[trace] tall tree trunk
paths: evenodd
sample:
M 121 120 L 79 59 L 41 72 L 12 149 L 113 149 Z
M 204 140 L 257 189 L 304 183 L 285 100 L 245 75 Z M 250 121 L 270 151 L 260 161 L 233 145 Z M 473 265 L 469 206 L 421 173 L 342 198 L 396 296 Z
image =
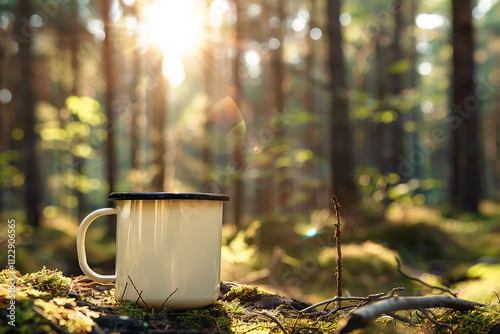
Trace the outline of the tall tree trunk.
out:
M 343 58 L 341 28 L 339 20 L 340 13 L 341 1 L 332 0 L 328 0 L 327 4 L 328 20 L 329 54 L 329 64 L 331 79 L 332 107 L 331 114 L 331 122 L 330 126 L 331 130 L 331 179 L 333 192 L 344 205 L 346 214 L 353 213 L 353 206 L 359 200 L 359 195 L 355 184 L 353 180 L 354 162 L 352 147 L 352 139 L 351 126 L 349 120 L 348 91 L 346 84 L 344 59 Z
M 245 163 L 243 153 L 243 148 L 241 144 L 237 144 L 234 149 L 233 156 L 235 163 L 234 193 L 233 208 L 233 214 L 234 224 L 238 229 L 242 227 L 242 215 L 244 208 L 244 185 L 242 181 L 242 175 L 245 167 Z M 238 108 L 242 108 L 242 87 L 239 73 L 240 71 L 241 44 L 243 41 L 243 27 L 242 22 L 243 18 L 241 4 L 237 1 L 235 2 L 236 10 L 236 53 L 234 59 L 233 68 L 234 102 Z
M 452 204 L 457 211 L 464 211 L 477 212 L 482 193 L 481 171 L 482 163 L 482 154 L 480 146 L 479 133 L 480 114 L 479 101 L 476 95 L 473 76 L 474 72 L 474 65 L 473 54 L 474 50 L 472 16 L 471 11 L 471 0 L 456 0 L 452 2 L 453 31 L 452 35 L 453 55 L 453 81 L 452 104 L 449 117 L 452 138 L 451 157 L 450 188 Z
M 417 74 L 416 67 L 412 65 L 416 63 L 417 55 L 416 51 L 417 39 L 417 27 L 414 20 L 418 11 L 417 4 L 413 1 L 408 1 L 407 3 L 409 7 L 407 17 L 412 21 L 407 23 L 409 40 L 407 52 L 405 57 L 411 65 L 406 78 L 407 86 L 412 89 L 417 87 Z M 416 164 L 410 169 L 404 166 L 403 160 L 399 159 L 398 171 L 403 180 L 403 181 L 420 177 L 420 165 Z M 414 122 L 416 129 L 420 128 L 419 124 L 423 122 L 421 115 L 420 108 L 416 106 L 409 111 L 408 118 Z M 419 139 L 417 130 L 410 133 L 410 140 L 409 151 L 413 151 L 417 152 L 421 149 L 418 145 Z
M 258 169 L 259 177 L 254 182 L 255 187 L 254 196 L 254 212 L 259 215 L 269 214 L 272 210 L 272 205 L 270 205 L 273 192 L 273 185 L 271 179 L 267 174 L 269 168 L 266 166 L 259 166 Z M 269 21 L 271 17 L 271 3 L 264 1 L 262 4 L 262 12 L 261 17 L 263 29 L 271 29 Z M 263 77 L 263 85 L 268 91 L 272 91 L 269 78 L 271 74 L 272 62 L 262 63 L 263 69 L 262 73 Z M 269 93 L 263 103 L 263 105 L 267 108 L 274 102 Z M 262 128 L 267 120 L 263 120 L 265 115 L 260 115 L 259 123 Z
M 381 22 L 376 36 L 373 37 L 376 39 L 375 52 L 374 74 L 372 78 L 372 86 L 374 90 L 374 94 L 376 101 L 376 105 L 375 112 L 383 112 L 385 108 L 387 90 L 388 86 L 384 83 L 387 82 L 387 55 L 388 51 L 385 47 L 381 45 L 381 41 L 385 36 L 385 28 Z M 375 165 L 381 174 L 385 174 L 388 169 L 387 158 L 390 154 L 388 151 L 388 126 L 380 120 L 373 125 L 375 134 L 372 138 L 373 142 L 371 150 L 373 152 Z M 375 12 L 380 12 L 377 8 Z
M 318 138 L 319 138 L 318 134 L 322 132 L 322 126 L 315 122 L 310 122 L 305 127 L 305 147 L 313 151 L 315 156 L 316 157 L 320 156 L 321 148 Z M 304 94 L 304 109 L 313 115 L 317 114 L 315 99 L 315 83 L 311 80 L 307 80 Z M 306 76 L 310 79 L 314 78 L 315 56 L 315 52 L 314 48 L 315 42 L 312 38 L 307 38 L 307 52 L 305 57 L 306 69 Z M 298 179 L 300 187 L 299 191 L 304 192 L 308 192 L 308 189 L 303 186 L 303 182 L 307 177 L 320 178 L 319 173 L 319 166 L 308 161 L 305 170 L 306 178 Z M 314 193 L 308 193 L 309 198 L 306 205 L 299 205 L 299 209 L 303 209 L 301 213 L 307 214 L 307 211 L 318 207 L 318 202 Z M 316 14 L 316 0 L 310 0 L 309 7 L 310 16 L 309 25 L 312 29 L 316 24 L 315 20 Z
M 283 89 L 283 83 L 285 79 L 285 69 L 283 57 L 284 44 L 285 40 L 286 18 L 284 4 L 284 0 L 277 0 L 277 13 L 276 13 L 280 23 L 278 28 L 274 32 L 275 36 L 279 41 L 279 47 L 272 51 L 271 61 L 272 67 L 272 82 L 273 88 L 272 88 L 274 100 L 273 105 L 274 110 L 279 115 L 283 115 L 285 111 L 285 95 Z M 275 204 L 276 209 L 280 212 L 286 208 L 286 201 L 288 196 L 287 191 L 288 182 L 287 177 L 287 167 L 279 167 L 274 177 L 275 189 L 276 189 Z M 276 120 L 274 126 L 274 134 L 278 144 L 282 144 L 283 139 L 285 135 L 285 124 L 283 124 L 281 120 Z M 286 155 L 290 153 L 285 151 L 280 153 Z
M 405 114 L 398 108 L 394 108 L 391 102 L 399 96 L 402 89 L 403 74 L 403 70 L 398 66 L 403 58 L 400 44 L 401 34 L 403 28 L 402 11 L 402 0 L 395 0 L 392 4 L 392 8 L 394 23 L 394 29 L 390 49 L 390 63 L 392 67 L 389 75 L 390 103 L 390 108 L 396 112 L 396 119 L 391 123 L 392 145 L 391 159 L 388 167 L 390 172 L 397 173 L 399 164 L 399 157 L 403 157 L 404 143 L 403 118 Z M 400 182 L 404 182 L 406 180 L 404 176 L 401 176 Z
M 204 130 L 205 130 L 205 141 L 202 148 L 202 157 L 204 170 L 202 174 L 201 184 L 203 189 L 206 191 L 212 191 L 210 188 L 210 173 L 212 169 L 212 153 L 213 139 L 212 141 L 213 133 L 213 124 L 211 118 L 213 110 L 215 91 L 214 87 L 215 83 L 213 72 L 214 70 L 214 54 L 213 56 L 214 49 L 212 37 L 213 37 L 213 31 L 210 25 L 209 18 L 209 11 L 210 1 L 207 1 L 207 5 L 205 19 L 205 31 L 206 37 L 202 55 L 205 66 L 204 71 L 204 84 L 207 97 L 207 107 L 205 113 L 206 118 Z
M 142 97 L 139 92 L 140 88 L 141 60 L 141 55 L 139 52 L 139 39 L 136 34 L 134 37 L 134 43 L 133 62 L 132 66 L 133 76 L 131 87 L 132 91 L 131 98 L 131 103 L 130 132 L 130 165 L 132 169 L 137 169 L 139 165 L 139 155 L 140 147 L 139 132 L 140 128 L 138 126 L 138 115 L 143 115 L 141 99 Z M 139 0 L 136 0 L 133 5 L 133 14 L 139 21 Z M 138 186 L 134 184 L 134 188 Z
M 106 163 L 106 171 L 108 182 L 110 192 L 115 191 L 115 173 L 117 173 L 115 161 L 114 128 L 114 118 L 112 106 L 113 104 L 115 84 L 115 75 L 113 58 L 112 53 L 112 49 L 111 30 L 109 14 L 110 4 L 110 0 L 102 0 L 101 5 L 104 28 L 105 38 L 103 42 L 103 71 L 107 85 L 105 97 L 105 107 L 107 119 Z
M 35 130 L 35 99 L 33 87 L 33 77 L 31 68 L 32 62 L 32 57 L 30 51 L 32 43 L 33 31 L 25 26 L 31 15 L 31 8 L 29 0 L 19 0 L 19 16 L 16 20 L 16 34 L 22 38 L 19 44 L 19 50 L 21 79 L 21 101 L 22 129 L 24 133 L 21 156 L 22 155 L 25 178 L 25 202 L 28 224 L 37 227 L 40 225 L 40 216 L 42 201 L 42 191 L 39 166 L 36 147 L 39 139 Z
M 163 60 L 160 54 L 157 67 L 158 71 L 156 80 L 158 81 L 153 93 L 152 128 L 151 138 L 153 154 L 152 152 L 152 164 L 156 167 L 153 172 L 155 173 L 150 186 L 152 191 L 165 191 L 165 180 L 166 166 L 165 162 L 166 154 L 166 127 L 167 105 L 167 80 L 163 74 L 162 65 Z

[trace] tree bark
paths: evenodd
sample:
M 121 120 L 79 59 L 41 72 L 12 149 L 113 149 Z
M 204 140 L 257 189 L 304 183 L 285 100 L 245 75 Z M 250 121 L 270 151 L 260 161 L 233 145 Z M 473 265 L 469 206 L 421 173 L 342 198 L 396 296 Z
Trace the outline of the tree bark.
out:
M 22 128 L 24 135 L 21 153 L 25 177 L 25 202 L 28 224 L 37 227 L 40 225 L 40 216 L 42 201 L 42 191 L 39 166 L 36 147 L 39 138 L 35 130 L 35 96 L 33 88 L 32 61 L 30 50 L 32 43 L 33 31 L 30 27 L 28 22 L 31 15 L 31 6 L 29 0 L 19 0 L 19 16 L 16 22 L 16 35 L 20 37 L 19 44 L 19 56 L 20 60 L 21 84 L 20 90 L 21 94 L 21 102 Z
M 337 333 L 342 334 L 349 333 L 356 329 L 366 327 L 370 321 L 384 314 L 392 313 L 397 311 L 415 309 L 435 308 L 440 307 L 454 309 L 460 311 L 465 311 L 472 310 L 480 306 L 484 306 L 486 305 L 470 301 L 447 296 L 425 296 L 423 297 L 398 297 L 378 302 L 359 308 L 350 314 L 347 322 Z
M 398 158 L 403 156 L 404 142 L 403 119 L 404 115 L 399 108 L 394 108 L 393 103 L 390 103 L 390 109 L 396 112 L 396 119 L 391 123 L 392 145 L 391 159 L 388 167 L 390 172 L 398 173 L 399 160 Z M 403 59 L 400 42 L 403 27 L 402 12 L 402 0 L 395 0 L 392 4 L 391 8 L 394 21 L 394 28 L 390 50 L 389 49 L 391 65 L 393 66 L 399 63 Z M 395 99 L 400 95 L 402 88 L 403 74 L 403 70 L 393 67 L 389 75 L 390 102 Z M 400 182 L 405 182 L 406 178 L 401 175 L 400 178 Z
M 272 51 L 271 59 L 272 83 L 273 98 L 274 96 L 273 107 L 274 111 L 279 115 L 283 115 L 285 111 L 285 95 L 283 89 L 283 83 L 285 79 L 285 69 L 283 57 L 286 23 L 286 16 L 284 6 L 284 0 L 277 0 L 276 14 L 280 21 L 279 27 L 274 32 L 275 36 L 279 41 L 279 47 Z M 287 196 L 287 167 L 280 167 L 275 174 L 274 182 L 270 182 L 270 187 L 275 187 L 276 191 L 275 202 L 275 208 L 279 212 L 285 211 Z M 282 144 L 285 134 L 285 126 L 281 120 L 276 120 L 275 128 L 273 129 L 275 138 L 278 144 Z M 285 151 L 280 154 L 282 155 L 290 154 Z
M 156 167 L 153 169 L 154 175 L 150 187 L 152 191 L 165 191 L 165 170 L 166 166 L 165 162 L 166 152 L 166 134 L 167 102 L 167 80 L 163 74 L 162 67 L 162 55 L 159 56 L 157 68 L 158 70 L 156 79 L 157 81 L 153 94 L 152 127 L 151 139 L 152 143 L 152 156 L 153 154 L 152 165 Z
M 474 62 L 473 57 L 474 47 L 471 8 L 471 0 L 457 0 L 452 2 L 453 31 L 452 35 L 453 55 L 453 67 L 452 104 L 447 119 L 450 125 L 451 137 L 450 195 L 452 204 L 456 211 L 478 212 L 478 205 L 482 195 L 482 184 L 481 180 L 482 164 L 482 155 L 479 137 L 480 109 L 480 103 L 475 91 L 474 76 Z
M 234 149 L 233 156 L 235 164 L 233 212 L 233 217 L 234 223 L 237 228 L 238 229 L 242 227 L 242 216 L 244 208 L 244 185 L 242 181 L 242 175 L 245 168 L 245 163 L 243 153 L 243 148 L 241 144 L 237 144 Z M 243 41 L 243 27 L 242 22 L 243 18 L 241 4 L 237 1 L 235 1 L 237 19 L 236 20 L 236 53 L 233 62 L 233 69 L 234 101 L 237 107 L 241 109 L 242 97 L 242 87 L 239 73 L 240 69 L 241 44 Z
M 114 128 L 114 117 L 112 105 L 113 105 L 115 82 L 115 72 L 112 52 L 111 29 L 109 14 L 110 4 L 110 0 L 103 0 L 101 3 L 102 16 L 104 24 L 104 28 L 105 38 L 103 42 L 103 71 L 105 79 L 107 85 L 105 95 L 105 107 L 107 120 L 106 161 L 106 173 L 110 192 L 115 191 L 115 173 L 117 173 L 115 161 Z
M 345 207 L 345 211 L 347 215 L 353 212 L 353 207 L 359 198 L 358 192 L 353 180 L 354 163 L 351 127 L 349 119 L 348 91 L 345 76 L 345 68 L 343 56 L 342 45 L 341 29 L 339 20 L 341 1 L 328 0 L 327 4 L 328 18 L 329 48 L 329 65 L 331 77 L 331 88 L 332 99 L 331 122 L 330 126 L 331 132 L 330 148 L 331 150 L 331 178 L 333 193 Z
M 143 115 L 141 97 L 143 96 L 139 94 L 140 88 L 141 62 L 141 55 L 138 50 L 140 41 L 137 35 L 134 38 L 134 43 L 133 62 L 132 66 L 133 76 L 131 87 L 132 93 L 131 92 L 130 128 L 130 165 L 132 169 L 137 169 L 139 165 L 139 153 L 140 149 L 139 130 L 143 127 L 139 127 L 137 120 L 139 115 Z M 139 21 L 139 0 L 135 0 L 132 8 L 133 14 Z
M 209 20 L 209 9 L 210 3 L 208 0 L 205 17 L 205 28 L 206 38 L 203 49 L 203 57 L 205 62 L 204 75 L 204 83 L 207 100 L 207 107 L 205 113 L 206 120 L 204 129 L 205 133 L 205 141 L 202 145 L 202 158 L 204 166 L 203 165 L 204 170 L 201 177 L 201 184 L 203 189 L 211 191 L 210 180 L 210 173 L 212 169 L 212 153 L 213 139 L 212 141 L 213 133 L 213 123 L 211 119 L 213 110 L 215 91 L 214 87 L 215 83 L 213 72 L 214 70 L 214 48 L 212 39 L 213 33 Z

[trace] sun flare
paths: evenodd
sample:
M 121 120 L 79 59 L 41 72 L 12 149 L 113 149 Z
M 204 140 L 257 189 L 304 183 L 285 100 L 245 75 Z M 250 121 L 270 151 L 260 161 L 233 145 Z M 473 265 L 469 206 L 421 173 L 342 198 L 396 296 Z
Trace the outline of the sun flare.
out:
M 163 54 L 163 74 L 169 79 L 171 86 L 178 86 L 184 79 L 185 75 L 182 59 L 197 52 L 202 42 L 203 36 L 204 12 L 205 8 L 203 4 L 194 0 L 156 0 L 146 7 L 143 11 L 142 17 L 143 27 L 141 35 L 144 42 L 160 50 Z
M 144 10 L 143 15 L 144 28 L 143 33 L 143 38 L 166 54 L 173 53 L 180 55 L 194 51 L 201 40 L 203 29 L 203 17 L 199 2 L 197 5 L 194 0 L 157 0 L 152 3 Z

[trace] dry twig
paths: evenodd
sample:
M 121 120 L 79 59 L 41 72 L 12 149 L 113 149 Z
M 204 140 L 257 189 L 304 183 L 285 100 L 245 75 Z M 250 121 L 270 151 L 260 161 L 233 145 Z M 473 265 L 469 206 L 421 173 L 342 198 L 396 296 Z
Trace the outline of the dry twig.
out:
M 178 291 L 178 288 L 176 288 L 165 300 L 160 307 L 160 309 L 162 309 L 164 305 L 172 296 L 174 294 Z
M 445 293 L 449 293 L 452 297 L 457 297 L 457 294 L 450 291 L 449 289 L 431 285 L 419 279 L 420 278 L 413 277 L 409 275 L 402 272 L 401 268 L 401 264 L 400 260 L 396 257 L 397 265 L 397 269 L 400 274 L 407 279 L 416 281 L 423 285 L 432 289 L 435 289 L 441 291 Z
M 428 320 L 432 323 L 440 327 L 443 327 L 452 330 L 452 326 L 446 323 L 440 322 L 431 317 L 428 313 L 424 308 L 419 308 L 418 311 Z
M 276 317 L 266 312 L 262 311 L 263 312 L 257 312 L 257 314 L 264 316 L 274 321 L 280 328 L 284 334 L 287 334 L 287 332 L 283 325 L 281 323 Z
M 337 297 L 327 300 L 322 301 L 312 305 L 298 312 L 304 313 L 309 311 L 319 306 L 335 302 L 348 301 L 360 301 L 360 304 L 365 304 L 369 302 L 379 301 L 382 300 L 392 298 L 394 297 L 395 292 L 405 290 L 401 287 L 397 287 L 392 289 L 386 296 L 382 293 L 370 295 L 366 297 Z
M 342 266 L 341 241 L 340 236 L 341 232 L 340 211 L 340 204 L 336 196 L 332 196 L 331 200 L 334 204 L 335 213 L 336 213 L 335 235 L 337 255 L 336 262 L 336 269 L 337 297 L 342 297 Z M 339 304 L 340 307 L 340 301 Z
M 127 276 L 138 295 L 138 300 L 137 298 L 136 304 L 140 299 L 144 304 L 145 306 L 153 310 L 153 307 L 149 306 L 142 297 L 142 292 L 144 291 L 139 291 L 135 285 L 133 281 L 130 276 Z

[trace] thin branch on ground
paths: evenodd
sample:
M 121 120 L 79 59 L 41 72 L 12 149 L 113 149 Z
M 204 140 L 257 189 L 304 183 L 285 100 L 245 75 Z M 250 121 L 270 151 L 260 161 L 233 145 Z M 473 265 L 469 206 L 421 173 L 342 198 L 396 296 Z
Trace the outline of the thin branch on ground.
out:
M 312 305 L 306 308 L 299 311 L 300 313 L 304 313 L 314 309 L 319 306 L 332 303 L 334 302 L 343 301 L 363 301 L 367 299 L 369 297 L 334 297 L 334 298 L 327 300 L 322 301 Z
M 140 299 L 144 304 L 144 305 L 154 311 L 154 308 L 148 305 L 145 301 L 142 296 L 142 291 L 138 292 L 140 291 L 138 290 L 130 276 L 127 276 L 138 295 L 138 300 L 137 298 L 136 304 Z
M 410 325 L 413 325 L 414 323 L 414 321 L 403 316 L 398 315 L 392 312 L 385 314 L 393 318 L 398 321 L 406 323 Z
M 400 260 L 396 257 L 397 267 L 397 271 L 404 277 L 410 280 L 416 281 L 425 286 L 429 288 L 438 290 L 443 292 L 444 293 L 449 293 L 452 297 L 457 297 L 457 294 L 449 290 L 449 289 L 431 285 L 425 282 L 418 278 L 414 277 L 411 276 L 402 272 L 401 268 L 401 264 Z
M 428 314 L 428 312 L 423 308 L 419 308 L 418 311 L 428 320 L 432 323 L 440 327 L 443 327 L 451 330 L 453 329 L 452 326 L 446 323 L 440 322 L 436 320 Z
M 125 285 L 124 290 L 121 297 L 120 301 L 124 300 L 123 299 L 128 286 L 128 282 L 125 282 Z
M 287 334 L 287 332 L 286 330 L 279 320 L 274 316 L 266 312 L 262 311 L 263 312 L 257 312 L 257 314 L 261 315 L 268 318 L 272 320 L 277 324 L 284 334 Z
M 178 291 L 178 288 L 176 288 L 165 300 L 162 304 L 161 303 L 160 309 L 162 309 L 164 305 L 172 296 L 174 294 Z
M 498 300 L 499 305 L 500 303 L 500 298 L 499 294 L 495 291 L 492 291 L 496 296 Z
M 322 301 L 312 305 L 304 309 L 298 312 L 304 313 L 309 311 L 319 306 L 336 302 L 343 301 L 350 301 L 371 302 L 378 301 L 386 299 L 393 298 L 395 293 L 395 292 L 404 290 L 403 286 L 392 289 L 389 294 L 385 295 L 383 293 L 373 294 L 366 297 L 355 297 L 351 296 L 347 297 L 335 297 L 331 299 Z
M 464 311 L 471 310 L 480 306 L 485 306 L 485 304 L 478 303 L 466 300 L 460 299 L 445 295 L 438 296 L 410 297 L 397 297 L 384 300 L 365 306 L 361 307 L 350 314 L 344 327 L 341 328 L 338 333 L 341 334 L 349 333 L 355 329 L 362 328 L 369 324 L 374 319 L 381 315 L 403 310 L 427 308 L 435 308 L 440 307 L 454 309 L 460 311 Z
M 298 313 L 297 317 L 294 322 L 291 330 L 290 333 L 294 333 L 296 326 L 301 316 L 301 313 Z

